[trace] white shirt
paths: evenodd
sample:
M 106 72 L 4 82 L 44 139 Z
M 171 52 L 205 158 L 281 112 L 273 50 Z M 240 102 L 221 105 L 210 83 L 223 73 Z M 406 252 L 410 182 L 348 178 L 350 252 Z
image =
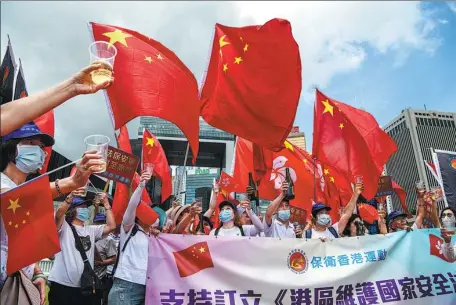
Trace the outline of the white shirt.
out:
M 120 234 L 120 242 L 119 246 L 121 251 L 118 265 L 114 275 L 115 278 L 117 278 L 134 283 L 144 285 L 146 284 L 148 261 L 149 235 L 147 234 L 139 228 L 137 233 L 130 239 L 124 251 L 122 252 L 123 247 L 126 241 L 132 232 L 133 226 L 128 233 L 124 231 L 123 225 L 121 225 Z
M 52 281 L 68 287 L 80 287 L 80 278 L 83 272 L 84 264 L 80 253 L 77 249 L 75 239 L 73 233 L 69 224 L 64 220 L 62 225 L 58 232 L 61 249 L 61 252 L 56 254 L 54 263 L 49 276 L 49 281 Z M 94 262 L 95 242 L 101 239 L 105 225 L 91 225 L 87 226 L 74 226 L 77 232 L 80 237 L 86 252 L 87 257 L 92 267 L 94 266 Z
M 218 236 L 242 236 L 240 228 L 236 226 L 232 227 L 234 228 L 228 229 L 221 227 L 218 233 Z M 242 227 L 245 236 L 256 236 L 261 232 L 253 225 L 243 225 Z M 210 235 L 214 236 L 215 234 L 216 229 L 211 230 Z
M 8 254 L 8 238 L 2 217 L 0 217 L 0 283 L 3 283 L 7 276 L 6 269 Z M 0 188 L 10 190 L 16 188 L 17 186 L 9 177 L 2 173 L 0 173 Z M 32 279 L 34 273 L 34 269 L 35 263 L 34 263 L 22 269 L 23 273 L 30 279 Z
M 264 231 L 264 235 L 267 237 L 292 238 L 296 238 L 293 225 L 290 221 L 286 227 L 281 221 L 277 220 L 277 215 L 273 215 L 271 225 L 269 226 L 266 221 L 266 217 L 264 217 L 263 223 Z
M 312 234 L 311 239 L 314 239 L 325 238 L 329 240 L 335 239 L 334 235 L 330 232 L 328 228 L 327 227 L 325 231 L 316 231 L 316 230 L 312 228 Z M 338 222 L 332 225 L 332 226 L 339 236 L 339 227 Z M 304 231 L 304 235 L 305 237 L 305 233 Z

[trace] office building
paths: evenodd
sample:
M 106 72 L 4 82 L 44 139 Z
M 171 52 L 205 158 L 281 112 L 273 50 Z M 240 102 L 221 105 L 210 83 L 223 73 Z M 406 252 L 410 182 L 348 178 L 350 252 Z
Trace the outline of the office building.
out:
M 384 129 L 396 142 L 398 146 L 398 150 L 390 159 L 386 166 L 386 170 L 387 174 L 392 176 L 395 181 L 407 191 L 407 205 L 410 211 L 416 211 L 416 198 L 415 183 L 420 180 L 424 182 L 427 188 L 438 185 L 438 183 L 425 166 L 424 161 L 432 161 L 431 149 L 439 149 L 443 150 L 456 151 L 456 113 L 452 112 L 441 112 L 430 110 L 424 110 L 404 109 L 401 114 L 391 121 Z M 398 197 L 393 195 L 392 198 L 393 209 L 402 210 Z M 440 207 L 443 203 L 439 203 Z
M 306 141 L 304 132 L 300 132 L 299 127 L 300 126 L 294 126 L 291 131 L 287 139 L 287 141 L 288 141 L 294 145 L 304 150 L 306 150 Z

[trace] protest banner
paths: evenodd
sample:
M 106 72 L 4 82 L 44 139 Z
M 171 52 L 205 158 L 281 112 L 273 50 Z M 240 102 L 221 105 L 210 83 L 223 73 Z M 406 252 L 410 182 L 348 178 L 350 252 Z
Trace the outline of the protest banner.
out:
M 107 154 L 107 164 L 106 171 L 97 175 L 101 176 L 113 181 L 125 184 L 130 185 L 133 180 L 134 175 L 137 169 L 139 162 L 139 158 L 132 154 L 128 153 L 116 148 L 109 146 Z
M 339 305 L 352 304 L 431 305 L 456 304 L 456 264 L 447 261 L 442 253 L 442 242 L 437 229 L 426 229 L 409 232 L 399 232 L 390 234 L 336 239 L 325 243 L 319 240 L 259 238 L 252 238 L 175 235 L 161 234 L 150 239 L 146 291 L 146 305 L 208 304 L 245 305 L 278 304 L 293 305 L 328 304 Z
M 394 191 L 393 187 L 392 180 L 391 176 L 382 176 L 379 178 L 378 189 L 375 197 L 380 197 L 385 196 L 392 195 Z

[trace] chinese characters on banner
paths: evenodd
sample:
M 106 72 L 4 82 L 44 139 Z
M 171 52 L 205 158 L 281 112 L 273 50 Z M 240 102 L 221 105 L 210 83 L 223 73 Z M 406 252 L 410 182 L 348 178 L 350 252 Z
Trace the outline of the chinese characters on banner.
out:
M 96 175 L 99 175 L 113 181 L 129 185 L 130 186 L 139 163 L 139 158 L 136 156 L 113 147 L 109 146 L 109 149 L 107 155 L 107 166 L 106 171 Z
M 198 305 L 202 304 L 229 305 L 364 305 L 372 304 L 407 305 L 429 305 L 456 304 L 456 263 L 449 262 L 441 254 L 443 241 L 435 235 L 439 234 L 438 229 L 431 229 L 355 238 L 341 238 L 323 244 L 320 240 L 259 238 L 217 238 L 209 236 L 180 236 L 163 234 L 158 238 L 151 238 L 149 246 L 148 277 L 146 285 L 146 305 Z M 185 264 L 180 256 L 185 251 Z M 191 271 L 181 271 L 191 266 Z M 413 253 L 412 257 L 403 253 Z

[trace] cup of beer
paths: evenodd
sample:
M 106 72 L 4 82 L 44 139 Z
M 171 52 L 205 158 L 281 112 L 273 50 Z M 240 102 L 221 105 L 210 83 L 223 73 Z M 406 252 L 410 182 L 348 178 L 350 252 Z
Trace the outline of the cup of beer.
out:
M 154 166 L 154 164 L 152 163 L 144 163 L 143 166 L 143 171 L 146 172 L 151 175 L 153 174 Z
M 90 150 L 96 150 L 98 155 L 102 156 L 102 159 L 98 160 L 103 163 L 100 165 L 92 166 L 91 169 L 92 170 L 96 173 L 102 173 L 106 171 L 107 159 L 107 154 L 108 152 L 110 139 L 106 136 L 102 135 L 91 135 L 87 137 L 86 137 L 84 141 L 85 141 L 87 151 Z
M 117 54 L 117 50 L 115 46 L 107 42 L 103 41 L 95 41 L 89 46 L 90 60 L 91 63 L 100 63 L 104 66 L 90 73 L 93 83 L 97 84 L 97 85 L 110 80 L 112 76 L 112 72 L 115 58 Z
M 363 183 L 363 176 L 361 175 L 357 175 L 353 178 L 355 178 L 355 182 L 356 184 Z

